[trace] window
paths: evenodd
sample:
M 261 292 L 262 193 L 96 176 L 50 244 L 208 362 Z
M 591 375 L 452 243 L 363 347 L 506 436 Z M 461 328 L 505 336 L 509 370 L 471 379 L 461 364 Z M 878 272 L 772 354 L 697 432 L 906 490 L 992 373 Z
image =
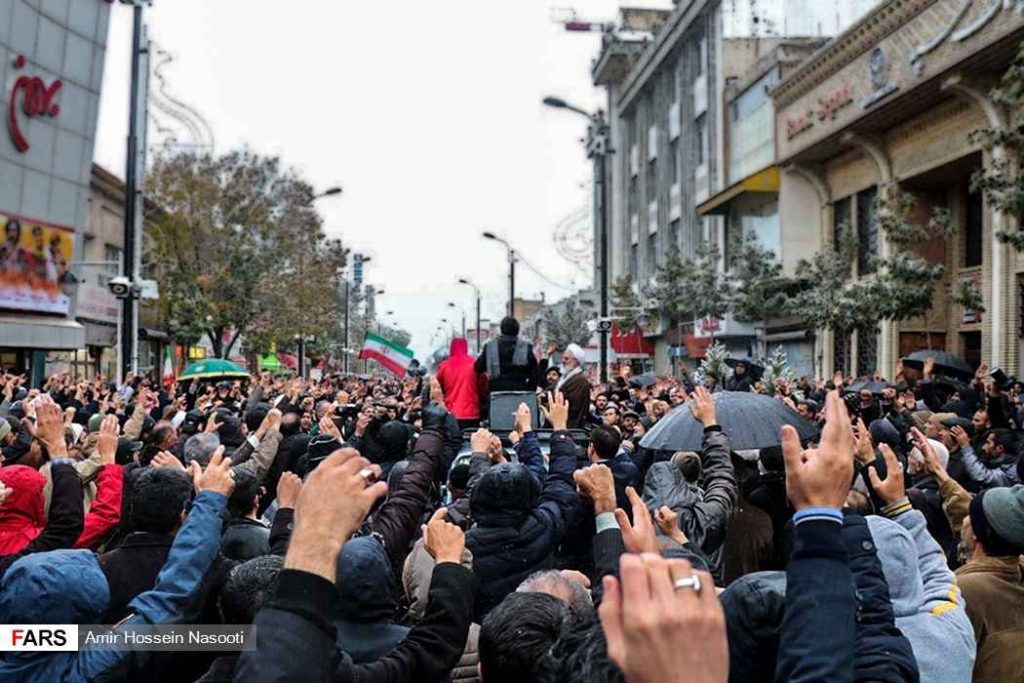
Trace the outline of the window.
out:
M 851 221 L 851 217 L 852 213 L 851 208 L 852 202 L 850 196 L 834 202 L 833 210 L 833 244 L 839 251 L 839 240 L 844 230 L 848 231 L 852 228 Z
M 629 215 L 633 216 L 637 214 L 638 202 L 638 180 L 636 176 L 631 176 L 629 183 L 627 202 L 628 206 L 627 207 Z
M 656 159 L 651 159 L 647 164 L 646 187 L 647 202 L 654 202 L 657 198 L 657 163 Z
M 982 194 L 975 192 L 968 192 L 967 196 L 965 221 L 963 235 L 964 239 L 963 250 L 964 257 L 963 262 L 963 267 L 982 266 L 983 204 Z
M 857 260 L 859 276 L 874 273 L 876 269 L 874 261 L 878 253 L 878 229 L 876 217 L 875 204 L 877 189 L 873 187 L 856 194 L 857 208 L 857 231 L 858 249 Z
M 876 330 L 872 329 L 862 329 L 857 331 L 857 376 L 871 376 L 877 369 L 878 335 Z
M 657 232 L 648 233 L 646 244 L 646 249 L 645 266 L 648 277 L 653 277 L 658 266 L 657 259 Z
M 112 274 L 119 274 L 121 267 L 122 249 L 114 245 L 106 244 L 104 253 L 105 269 Z
M 679 237 L 680 219 L 672 220 L 669 226 L 668 242 L 666 246 L 665 253 L 666 257 L 670 253 L 674 253 L 678 251 L 679 247 Z
M 705 74 L 707 66 L 707 42 L 706 37 L 702 32 L 695 37 L 693 45 L 693 61 L 695 68 L 695 77 L 699 77 Z
M 629 253 L 629 274 L 631 279 L 635 282 L 638 277 L 638 252 L 639 248 L 637 243 L 631 245 Z
M 671 167 L 670 170 L 670 179 L 672 185 L 677 185 L 680 180 L 681 163 L 679 155 L 679 145 L 678 138 L 671 140 L 670 147 L 669 162 Z
M 973 331 L 960 333 L 962 349 L 962 356 L 969 366 L 976 369 L 980 364 L 982 359 L 981 336 L 981 331 Z
M 707 115 L 703 114 L 696 119 L 695 128 L 696 158 L 698 166 L 706 164 L 710 153 L 710 145 L 709 141 Z

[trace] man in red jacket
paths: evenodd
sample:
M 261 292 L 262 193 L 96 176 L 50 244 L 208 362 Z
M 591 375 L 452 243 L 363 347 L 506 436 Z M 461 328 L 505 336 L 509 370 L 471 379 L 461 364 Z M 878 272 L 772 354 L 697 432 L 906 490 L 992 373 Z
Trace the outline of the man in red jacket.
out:
M 480 399 L 481 393 L 473 357 L 469 355 L 467 340 L 463 338 L 455 338 L 451 341 L 449 358 L 440 365 L 436 376 L 443 391 L 446 406 L 458 420 L 461 429 L 469 429 L 478 427 L 481 416 L 480 409 Z

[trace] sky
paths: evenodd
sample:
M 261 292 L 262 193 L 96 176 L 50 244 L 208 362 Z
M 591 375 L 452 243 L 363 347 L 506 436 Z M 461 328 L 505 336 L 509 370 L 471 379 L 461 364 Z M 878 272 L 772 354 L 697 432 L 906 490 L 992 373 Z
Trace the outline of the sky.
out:
M 587 124 L 582 117 L 542 106 L 542 97 L 555 94 L 588 110 L 604 106 L 604 95 L 590 84 L 590 66 L 599 49 L 599 34 L 568 33 L 552 19 L 552 10 L 569 6 L 569 0 L 447 0 L 428 2 L 405 0 L 158 0 L 145 12 L 153 40 L 176 58 L 165 70 L 169 92 L 199 110 L 212 126 L 219 154 L 243 146 L 280 157 L 320 189 L 342 184 L 344 195 L 318 200 L 327 233 L 370 257 L 364 279 L 387 292 L 377 300 L 380 314 L 393 310 L 395 324 L 413 333 L 413 349 L 425 356 L 442 318 L 461 319 L 446 303 L 455 302 L 473 322 L 473 291 L 455 283 L 462 276 L 481 286 L 484 318 L 500 319 L 507 299 L 507 255 L 502 245 L 480 238 L 486 229 L 504 237 L 557 287 L 521 266 L 517 268 L 517 295 L 557 301 L 591 280 L 558 255 L 552 237 L 557 222 L 589 202 L 591 167 L 580 142 Z M 123 176 L 130 66 L 131 9 L 113 5 L 95 160 Z M 619 0 L 576 0 L 579 17 L 605 21 L 615 18 Z M 628 6 L 671 7 L 670 0 L 629 1 Z

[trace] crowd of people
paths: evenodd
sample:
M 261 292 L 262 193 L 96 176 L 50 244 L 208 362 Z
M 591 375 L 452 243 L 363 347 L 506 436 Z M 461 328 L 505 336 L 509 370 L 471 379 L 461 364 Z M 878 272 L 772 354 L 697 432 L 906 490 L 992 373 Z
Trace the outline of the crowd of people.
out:
M 784 425 L 775 446 L 737 452 L 718 417 L 716 378 L 658 378 L 652 383 L 634 383 L 625 371 L 606 385 L 591 382 L 578 346 L 537 352 L 510 317 L 475 359 L 460 338 L 433 377 L 329 375 L 318 380 L 255 375 L 248 381 L 165 383 L 129 374 L 122 382 L 54 375 L 33 389 L 22 376 L 2 375 L 0 398 L 0 624 L 109 624 L 113 630 L 156 624 L 254 624 L 252 647 L 241 652 L 136 652 L 88 645 L 75 652 L 1 652 L 0 680 L 337 681 L 631 681 L 1024 681 L 1024 494 L 1018 409 L 1009 386 L 980 367 L 972 383 L 949 383 L 930 361 L 920 371 L 899 367 L 881 388 L 849 392 L 853 377 L 758 386 L 738 372 L 723 382 L 725 390 L 767 392 L 818 429 L 810 440 Z M 678 409 L 704 429 L 699 452 L 645 449 L 644 435 Z M 488 429 L 489 393 L 521 392 L 510 430 Z

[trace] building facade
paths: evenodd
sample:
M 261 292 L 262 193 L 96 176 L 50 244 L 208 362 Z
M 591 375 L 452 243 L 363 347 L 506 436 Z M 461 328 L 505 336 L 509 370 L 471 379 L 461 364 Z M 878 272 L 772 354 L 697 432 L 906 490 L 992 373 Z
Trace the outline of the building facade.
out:
M 991 100 L 990 90 L 1016 54 L 1024 35 L 1024 18 L 1020 2 L 985 2 L 965 0 L 888 0 L 805 62 L 773 90 L 778 164 L 781 169 L 779 204 L 782 225 L 798 225 L 821 246 L 831 243 L 839 225 L 849 226 L 858 246 L 853 277 L 871 277 L 873 256 L 887 257 L 893 249 L 877 225 L 876 198 L 898 189 L 915 197 L 914 221 L 925 222 L 937 206 L 950 212 L 951 236 L 919 245 L 914 252 L 931 262 L 944 265 L 946 274 L 927 313 L 898 323 L 884 321 L 875 329 L 854 331 L 846 341 L 830 331 L 821 335 L 815 351 L 826 374 L 836 367 L 861 375 L 877 370 L 890 377 L 900 356 L 922 348 L 947 349 L 971 361 L 1017 373 L 1022 352 L 1021 299 L 1024 294 L 1024 263 L 1018 254 L 994 237 L 994 232 L 1017 230 L 1013 220 L 992 208 L 981 194 L 970 191 L 971 175 L 995 162 L 971 133 L 1006 126 L 1007 113 Z M 963 282 L 973 282 L 984 296 L 984 310 L 967 310 L 953 302 L 951 292 Z
M 878 0 L 848 2 L 806 0 L 798 11 L 793 2 L 707 0 L 676 4 L 672 11 L 645 15 L 646 22 L 637 21 L 637 15 L 622 13 L 622 35 L 645 29 L 650 37 L 624 39 L 614 32 L 606 35 L 592 71 L 593 83 L 606 88 L 614 154 L 609 168 L 610 212 L 610 281 L 629 278 L 638 294 L 652 283 L 658 269 L 673 252 L 685 260 L 693 258 L 700 243 L 713 242 L 725 253 L 730 219 L 721 209 L 721 193 L 746 181 L 773 195 L 767 203 L 754 201 L 753 194 L 737 201 L 738 220 L 763 236 L 767 245 L 784 252 L 777 207 L 778 178 L 774 163 L 774 112 L 766 89 L 775 86 L 794 61 L 809 54 L 813 40 L 798 45 L 778 37 L 786 33 L 808 36 L 831 34 Z M 762 326 L 740 323 L 728 316 L 720 320 L 669 320 L 652 311 L 643 330 L 654 349 L 653 366 L 661 372 L 676 364 L 673 359 L 700 357 L 713 337 L 735 350 L 755 353 Z M 765 18 L 794 16 L 797 11 L 802 21 L 761 21 Z M 806 360 L 813 356 L 813 344 L 802 338 Z M 733 87 L 738 80 L 746 83 L 741 89 Z
M 74 260 L 82 253 L 92 159 L 110 8 L 105 0 L 49 0 L 43 2 L 23 0 L 0 0 L 0 85 L 6 132 L 0 136 L 0 217 L 5 233 L 0 253 L 0 368 L 29 373 L 36 384 L 46 375 L 48 355 L 55 351 L 84 349 L 86 345 L 85 328 L 75 320 Z

